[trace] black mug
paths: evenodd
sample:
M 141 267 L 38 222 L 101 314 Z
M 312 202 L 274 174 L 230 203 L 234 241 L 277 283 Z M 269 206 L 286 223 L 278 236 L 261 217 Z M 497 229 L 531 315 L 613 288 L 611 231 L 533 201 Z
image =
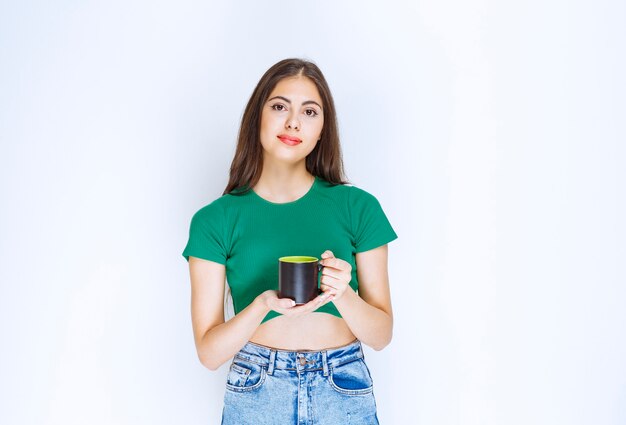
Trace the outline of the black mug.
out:
M 291 298 L 298 305 L 305 304 L 314 299 L 320 294 L 319 285 L 319 273 L 323 267 L 319 262 L 318 258 L 305 256 L 288 256 L 279 258 L 279 298 Z

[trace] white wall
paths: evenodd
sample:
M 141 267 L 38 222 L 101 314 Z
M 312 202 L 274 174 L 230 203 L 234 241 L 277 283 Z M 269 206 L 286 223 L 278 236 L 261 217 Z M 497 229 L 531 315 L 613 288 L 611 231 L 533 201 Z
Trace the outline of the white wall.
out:
M 225 369 L 211 373 L 197 362 L 191 331 L 187 264 L 181 255 L 192 214 L 223 191 L 242 109 L 259 76 L 277 60 L 295 55 L 315 60 L 325 73 L 336 97 L 347 169 L 352 182 L 378 196 L 400 237 L 389 249 L 395 320 L 394 342 L 382 352 L 366 351 L 375 381 L 381 423 L 453 425 L 626 424 L 626 322 L 624 122 L 625 113 L 624 2 L 612 1 L 530 1 L 244 2 L 60 1 L 3 2 L 0 8 L 0 424 L 219 424 Z

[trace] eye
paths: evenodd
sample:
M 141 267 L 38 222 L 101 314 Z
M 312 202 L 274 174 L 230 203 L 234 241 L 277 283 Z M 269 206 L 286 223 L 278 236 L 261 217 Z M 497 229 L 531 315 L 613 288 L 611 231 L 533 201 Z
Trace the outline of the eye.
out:
M 280 104 L 276 104 L 271 106 L 272 109 L 278 111 L 284 111 L 285 109 L 284 105 Z
M 312 109 L 306 109 L 305 112 L 306 115 L 310 117 L 314 117 L 318 115 L 318 112 L 316 110 Z

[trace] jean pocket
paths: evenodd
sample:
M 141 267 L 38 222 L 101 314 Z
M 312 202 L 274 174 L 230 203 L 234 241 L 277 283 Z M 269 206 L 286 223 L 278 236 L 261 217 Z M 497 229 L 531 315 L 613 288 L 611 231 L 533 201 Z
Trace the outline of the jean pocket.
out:
M 229 390 L 236 392 L 243 392 L 256 390 L 258 388 L 264 383 L 266 376 L 266 372 L 264 367 L 258 364 L 242 360 L 242 359 L 235 357 L 230 367 L 227 377 L 226 388 Z
M 373 389 L 373 382 L 368 368 L 363 359 L 357 359 L 357 360 L 334 367 L 330 370 L 329 381 L 334 390 L 345 395 L 364 395 L 372 393 Z

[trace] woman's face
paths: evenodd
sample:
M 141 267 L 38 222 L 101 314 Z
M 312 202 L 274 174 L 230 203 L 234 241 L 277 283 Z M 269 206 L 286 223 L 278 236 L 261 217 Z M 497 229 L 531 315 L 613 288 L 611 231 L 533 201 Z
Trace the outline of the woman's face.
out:
M 294 164 L 304 161 L 306 157 L 315 147 L 320 138 L 324 120 L 322 100 L 315 85 L 309 78 L 301 76 L 282 79 L 270 94 L 262 109 L 261 117 L 260 140 L 264 150 L 264 160 L 272 160 Z

